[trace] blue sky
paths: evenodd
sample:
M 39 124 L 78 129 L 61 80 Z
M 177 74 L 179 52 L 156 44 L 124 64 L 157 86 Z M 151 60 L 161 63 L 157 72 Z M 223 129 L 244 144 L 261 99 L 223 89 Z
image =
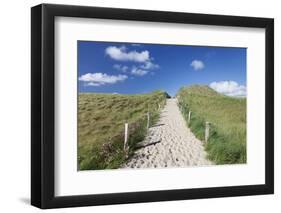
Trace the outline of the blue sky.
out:
M 79 92 L 117 93 L 124 94 L 128 94 L 147 93 L 159 89 L 167 91 L 170 95 L 174 96 L 180 87 L 195 84 L 201 84 L 208 85 L 217 91 L 230 96 L 246 96 L 246 48 L 240 48 L 209 47 L 199 46 L 170 45 L 154 44 L 148 44 L 109 42 L 78 41 L 78 78 Z

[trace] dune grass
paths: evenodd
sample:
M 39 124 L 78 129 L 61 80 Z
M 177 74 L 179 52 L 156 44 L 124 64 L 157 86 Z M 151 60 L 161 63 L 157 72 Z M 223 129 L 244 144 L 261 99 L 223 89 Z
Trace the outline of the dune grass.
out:
M 209 159 L 213 161 L 217 164 L 237 164 L 246 163 L 246 98 L 234 98 L 222 95 L 216 92 L 207 86 L 202 86 L 196 85 L 189 87 L 184 87 L 179 90 L 177 96 L 181 110 L 186 120 L 187 120 L 189 110 L 192 110 L 191 119 L 189 126 L 192 131 L 200 140 L 204 140 L 205 123 L 206 121 L 210 122 L 210 136 L 208 141 L 205 145 L 205 148 L 208 154 Z
M 147 94 L 133 95 L 107 94 L 87 93 L 79 93 L 78 110 L 78 170 L 112 169 L 118 168 L 125 162 L 126 158 L 133 153 L 136 144 L 144 139 L 147 129 L 147 118 L 146 113 L 149 111 L 151 119 L 151 124 L 155 123 L 159 116 L 159 105 L 160 109 L 164 107 L 167 95 L 165 92 L 157 91 Z M 124 144 L 124 124 L 129 122 L 129 139 L 128 143 L 130 148 L 125 152 L 123 148 Z

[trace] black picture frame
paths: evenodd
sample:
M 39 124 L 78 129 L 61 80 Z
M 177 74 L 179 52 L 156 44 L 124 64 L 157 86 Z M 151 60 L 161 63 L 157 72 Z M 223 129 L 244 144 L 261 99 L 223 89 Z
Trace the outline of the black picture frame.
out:
M 105 8 L 97 7 L 75 6 L 46 4 L 42 4 L 31 8 L 31 124 L 31 204 L 37 207 L 45 209 L 50 208 L 69 207 L 114 204 L 148 202 L 176 200 L 206 198 L 268 194 L 274 193 L 274 20 L 269 18 L 263 18 L 217 15 L 139 10 Z M 259 185 L 233 186 L 206 188 L 138 192 L 84 195 L 63 196 L 57 197 L 54 194 L 55 184 L 54 157 L 55 110 L 54 59 L 54 21 L 57 16 L 109 19 L 154 22 L 209 25 L 247 27 L 256 28 L 264 28 L 266 33 L 265 64 L 266 103 L 265 154 L 265 184 Z

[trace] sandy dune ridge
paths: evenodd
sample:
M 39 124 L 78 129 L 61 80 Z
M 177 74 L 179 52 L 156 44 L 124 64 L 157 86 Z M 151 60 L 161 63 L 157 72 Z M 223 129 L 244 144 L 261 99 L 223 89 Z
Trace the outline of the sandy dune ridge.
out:
M 159 120 L 156 125 L 150 127 L 147 135 L 143 142 L 140 143 L 140 147 L 123 167 L 124 168 L 153 168 L 176 167 L 199 166 L 214 164 L 211 161 L 207 160 L 202 141 L 198 140 L 187 126 L 184 119 L 179 110 L 176 99 L 167 99 L 167 103 L 163 110 L 161 111 Z

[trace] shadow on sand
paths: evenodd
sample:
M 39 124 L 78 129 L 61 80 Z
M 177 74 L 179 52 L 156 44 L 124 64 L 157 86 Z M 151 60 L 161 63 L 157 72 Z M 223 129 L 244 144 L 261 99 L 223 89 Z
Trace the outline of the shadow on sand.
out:
M 161 138 L 160 140 L 146 144 L 140 144 L 135 148 L 137 149 L 144 148 L 150 146 L 155 145 L 161 142 Z

